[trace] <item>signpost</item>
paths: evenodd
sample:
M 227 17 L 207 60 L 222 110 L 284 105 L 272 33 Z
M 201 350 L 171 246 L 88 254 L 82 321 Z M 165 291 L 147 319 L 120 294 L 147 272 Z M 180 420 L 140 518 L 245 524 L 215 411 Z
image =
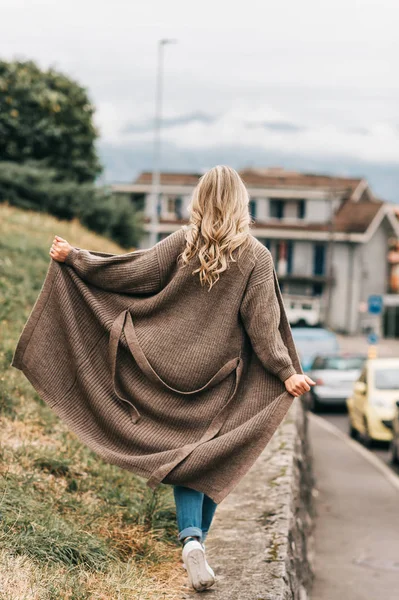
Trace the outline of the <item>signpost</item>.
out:
M 368 309 L 369 313 L 376 315 L 380 315 L 382 313 L 383 303 L 383 297 L 380 295 L 370 295 L 368 298 Z
M 378 340 L 378 335 L 374 332 L 370 332 L 372 333 L 369 333 L 367 338 L 368 344 L 373 345 L 377 344 Z
M 372 316 L 380 317 L 382 313 L 383 309 L 383 297 L 380 295 L 370 295 L 367 300 L 368 311 Z M 371 331 L 368 335 L 367 339 L 368 347 L 368 358 L 377 358 L 377 345 L 379 338 L 379 334 L 375 331 Z M 378 319 L 378 325 L 380 325 L 380 319 Z M 377 328 L 380 329 L 380 327 Z

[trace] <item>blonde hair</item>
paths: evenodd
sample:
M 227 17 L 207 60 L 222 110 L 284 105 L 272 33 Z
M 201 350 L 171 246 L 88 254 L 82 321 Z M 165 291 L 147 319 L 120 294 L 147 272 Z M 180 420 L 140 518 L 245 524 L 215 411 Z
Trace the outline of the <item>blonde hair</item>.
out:
M 188 226 L 185 233 L 186 245 L 185 249 L 179 256 L 183 267 L 195 256 L 199 256 L 200 266 L 191 273 L 199 273 L 201 285 L 209 284 L 209 291 L 220 278 L 220 274 L 228 268 L 228 259 L 236 263 L 236 258 L 232 253 L 239 248 L 237 259 L 249 241 L 249 231 L 252 220 L 248 209 L 249 195 L 243 181 L 238 173 L 233 168 L 222 165 L 217 165 L 201 176 L 197 185 L 193 192 L 189 208 L 191 212 Z

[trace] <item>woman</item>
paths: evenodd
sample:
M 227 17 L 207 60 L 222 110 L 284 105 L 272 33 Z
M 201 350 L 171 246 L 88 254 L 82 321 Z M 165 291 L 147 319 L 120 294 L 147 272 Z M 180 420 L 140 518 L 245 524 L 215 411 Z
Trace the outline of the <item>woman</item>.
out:
M 249 196 L 243 181 L 233 168 L 217 165 L 202 176 L 192 195 L 189 223 L 148 249 L 117 255 L 78 249 L 56 235 L 50 250 L 51 264 L 39 297 L 18 342 L 12 365 L 23 370 L 42 397 L 83 441 L 106 460 L 147 478 L 147 485 L 154 488 L 162 482 L 173 486 L 182 556 L 191 585 L 197 592 L 211 587 L 216 578 L 206 559 L 204 542 L 217 507 L 259 456 L 285 415 L 293 399 L 308 390 L 315 383 L 302 372 L 284 308 L 270 252 L 250 233 Z M 67 360 L 53 356 L 60 345 L 66 349 Z M 107 350 L 111 365 L 106 362 Z

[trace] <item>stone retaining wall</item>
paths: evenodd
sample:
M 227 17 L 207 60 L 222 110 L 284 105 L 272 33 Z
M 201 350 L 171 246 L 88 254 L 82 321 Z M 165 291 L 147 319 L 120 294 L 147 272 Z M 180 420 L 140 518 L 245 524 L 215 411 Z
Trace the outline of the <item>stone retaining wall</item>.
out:
M 313 521 L 314 517 L 312 459 L 307 432 L 307 416 L 299 399 L 295 399 L 287 415 L 263 453 L 239 484 L 219 506 L 206 543 L 208 560 L 216 573 L 218 580 L 212 590 L 212 600 L 308 600 L 313 578 Z

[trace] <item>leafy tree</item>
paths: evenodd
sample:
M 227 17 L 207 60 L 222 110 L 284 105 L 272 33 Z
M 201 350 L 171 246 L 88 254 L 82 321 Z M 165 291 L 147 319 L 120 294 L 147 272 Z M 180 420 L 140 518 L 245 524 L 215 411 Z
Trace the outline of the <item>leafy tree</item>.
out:
M 0 162 L 0 202 L 6 202 L 17 207 L 51 214 L 60 219 L 70 220 L 76 218 L 89 229 L 116 241 L 124 248 L 129 248 L 138 245 L 143 233 L 143 211 L 136 211 L 127 197 L 118 197 L 108 188 L 98 186 L 90 182 L 80 183 L 73 180 L 59 180 L 57 170 L 52 168 L 44 168 L 41 164 L 34 161 L 28 161 L 24 164 L 12 162 Z
M 95 148 L 95 143 L 98 133 L 92 121 L 94 106 L 90 103 L 86 90 L 73 80 L 51 68 L 43 71 L 33 61 L 0 61 L 0 161 L 9 161 L 23 163 L 30 159 L 44 162 L 45 166 L 56 168 L 59 179 L 70 179 L 80 182 L 92 182 L 102 170 Z

